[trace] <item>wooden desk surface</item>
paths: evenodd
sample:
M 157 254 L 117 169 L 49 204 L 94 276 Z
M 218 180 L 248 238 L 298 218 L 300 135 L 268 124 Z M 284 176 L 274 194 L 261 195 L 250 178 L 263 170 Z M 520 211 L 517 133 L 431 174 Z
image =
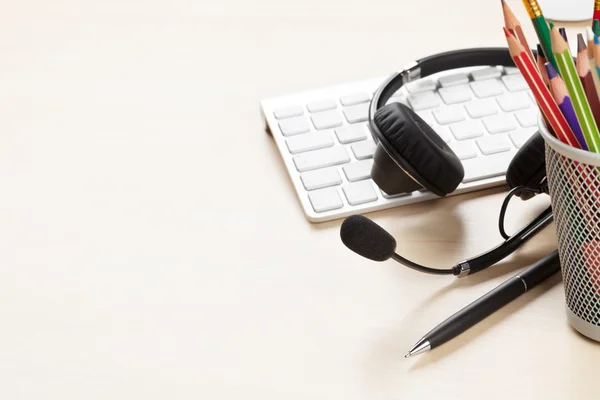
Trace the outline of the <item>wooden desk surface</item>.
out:
M 437 323 L 555 248 L 554 225 L 501 265 L 466 280 L 421 275 L 391 262 L 375 264 L 346 251 L 339 239 L 339 220 L 314 226 L 305 220 L 272 139 L 264 133 L 257 102 L 262 98 L 390 73 L 415 58 L 459 47 L 504 45 L 501 8 L 496 2 L 474 0 L 436 1 L 279 0 L 223 1 L 172 0 L 28 1 L 6 3 L 0 15 L 0 396 L 4 399 L 270 399 L 535 399 L 597 398 L 597 369 L 600 346 L 579 336 L 565 321 L 563 286 L 558 278 L 526 295 L 450 343 L 422 357 L 404 360 L 406 349 Z M 504 193 L 503 188 L 370 214 L 397 237 L 401 254 L 429 265 L 446 266 L 499 244 L 496 218 Z M 548 197 L 510 207 L 509 226 L 513 229 L 547 205 Z M 533 41 L 534 35 L 520 1 L 511 2 Z M 583 25 L 568 25 L 571 38 Z

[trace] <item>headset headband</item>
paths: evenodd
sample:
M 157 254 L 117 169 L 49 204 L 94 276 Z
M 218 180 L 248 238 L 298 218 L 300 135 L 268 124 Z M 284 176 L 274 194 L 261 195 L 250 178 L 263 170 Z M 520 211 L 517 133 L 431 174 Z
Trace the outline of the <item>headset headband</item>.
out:
M 409 188 L 412 184 L 412 188 L 423 187 L 428 188 L 438 195 L 444 195 L 437 191 L 408 163 L 403 161 L 403 158 L 398 155 L 375 123 L 375 116 L 378 110 L 382 108 L 396 91 L 408 83 L 443 71 L 462 68 L 481 66 L 516 66 L 507 48 L 473 48 L 446 52 L 427 57 L 412 63 L 399 72 L 393 75 L 378 88 L 373 97 L 369 106 L 368 123 L 373 138 L 376 144 L 380 142 L 384 143 L 383 150 L 389 155 L 389 162 L 393 162 L 404 171 L 405 177 L 397 175 L 395 179 L 402 179 Z
M 383 107 L 392 95 L 403 86 L 409 82 L 416 80 L 447 70 L 470 67 L 481 66 L 515 66 L 512 58 L 507 48 L 476 48 L 472 49 L 467 49 L 451 51 L 430 56 L 411 63 L 402 70 L 392 76 L 383 84 L 379 88 L 372 98 L 370 110 L 369 111 L 370 121 L 373 121 L 377 109 Z

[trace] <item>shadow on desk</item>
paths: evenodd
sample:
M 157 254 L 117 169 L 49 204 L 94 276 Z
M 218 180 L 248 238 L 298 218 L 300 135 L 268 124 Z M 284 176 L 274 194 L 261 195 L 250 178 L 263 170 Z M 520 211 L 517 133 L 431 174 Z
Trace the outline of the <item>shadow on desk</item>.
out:
M 411 363 L 407 370 L 411 371 L 426 367 L 436 363 L 475 341 L 487 331 L 493 329 L 503 323 L 506 319 L 515 314 L 546 291 L 561 283 L 563 277 L 559 273 L 523 295 L 504 307 L 498 312 L 485 319 L 483 323 L 478 324 L 463 333 L 456 338 L 429 352 L 418 356 L 410 360 L 405 360 L 404 356 L 410 347 L 422 336 L 435 327 L 435 324 L 412 337 L 407 336 L 414 334 L 414 330 L 400 329 L 406 324 L 411 324 L 411 319 L 417 317 L 415 313 L 406 314 L 398 324 L 399 328 L 388 334 L 377 344 L 373 352 L 369 357 L 371 368 L 375 363 L 378 376 L 372 378 L 378 380 L 385 379 L 398 370 L 398 365 L 407 362 Z M 456 289 L 475 286 L 490 280 L 505 276 L 498 284 L 526 268 L 554 250 L 556 245 L 552 241 L 544 240 L 541 246 L 539 240 L 535 240 L 531 243 L 527 244 L 509 259 L 475 275 L 460 279 L 454 278 L 445 286 L 434 292 L 417 306 L 415 310 L 427 310 L 432 304 L 442 302 L 443 298 Z M 446 317 L 466 306 L 489 291 L 477 293 L 469 300 L 449 313 Z M 441 323 L 443 318 L 434 323 Z
M 472 328 L 466 331 L 454 339 L 429 352 L 419 356 L 409 369 L 409 371 L 425 367 L 447 357 L 475 340 L 489 330 L 501 324 L 509 317 L 518 312 L 523 308 L 545 292 L 562 282 L 562 275 L 559 273 L 544 282 L 537 287 L 521 296 L 506 306 L 502 308 L 502 312 L 498 312 L 485 319 L 486 323 L 476 325 Z

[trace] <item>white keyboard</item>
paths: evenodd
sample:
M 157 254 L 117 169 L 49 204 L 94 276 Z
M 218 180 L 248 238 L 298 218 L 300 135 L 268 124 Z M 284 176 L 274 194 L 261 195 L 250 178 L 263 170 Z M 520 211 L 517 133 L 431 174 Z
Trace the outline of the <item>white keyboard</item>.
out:
M 307 218 L 312 222 L 321 222 L 358 214 L 439 198 L 425 190 L 394 196 L 387 195 L 369 178 L 375 146 L 366 122 L 370 98 L 387 76 L 374 79 L 262 100 L 261 110 L 269 131 L 273 136 Z M 528 86 L 516 68 L 487 67 L 448 71 L 410 83 L 395 94 L 390 101 L 407 104 L 435 129 L 438 134 L 448 143 L 462 162 L 465 170 L 464 180 L 452 195 L 480 190 L 504 184 L 506 170 L 515 153 L 537 130 L 538 110 Z

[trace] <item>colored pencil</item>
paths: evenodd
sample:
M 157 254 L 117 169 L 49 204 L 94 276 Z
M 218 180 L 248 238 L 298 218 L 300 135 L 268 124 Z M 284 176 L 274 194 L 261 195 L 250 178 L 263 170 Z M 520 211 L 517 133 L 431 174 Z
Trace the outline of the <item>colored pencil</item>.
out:
M 537 48 L 537 65 L 543 80 L 547 87 L 550 83 L 548 73 L 546 68 L 545 65 L 547 62 L 547 60 L 543 51 L 542 47 L 538 43 Z
M 590 67 L 596 88 L 600 97 L 600 76 L 596 67 L 595 58 L 595 49 L 594 38 L 595 36 L 591 28 L 587 27 L 586 31 L 587 35 L 588 45 L 588 56 Z
M 504 28 L 511 56 L 531 89 L 542 113 L 547 119 L 559 139 L 565 143 L 577 148 L 580 147 L 576 138 L 573 132 L 549 90 L 545 85 L 538 70 L 534 62 L 527 54 L 524 48 L 508 30 Z
M 582 84 L 577 73 L 568 45 L 555 27 L 551 32 L 552 42 L 552 47 L 558 67 L 558 70 L 565 83 L 571 99 L 585 138 L 589 150 L 597 153 L 600 152 L 600 133 L 596 124 Z
M 531 59 L 535 59 L 531 47 L 528 43 L 525 35 L 521 25 L 519 21 L 508 5 L 505 0 L 501 0 L 503 11 L 505 26 L 516 36 L 519 41 L 526 49 Z
M 581 148 L 585 150 L 588 150 L 583 133 L 564 82 L 554 67 L 550 63 L 546 63 L 545 68 L 550 80 L 550 90 L 554 99 L 575 135 Z
M 600 77 L 600 41 L 598 37 L 599 36 L 594 35 L 594 44 L 593 48 L 594 58 L 595 67 L 598 74 Z
M 589 63 L 587 46 L 582 34 L 578 34 L 578 44 L 577 67 L 577 71 L 584 89 L 588 102 L 592 111 L 592 114 L 596 123 L 600 121 L 600 102 L 590 67 Z
M 565 41 L 568 43 L 568 39 L 566 31 L 567 30 L 563 27 L 559 28 L 558 27 L 559 32 Z M 552 30 L 553 25 L 554 24 L 550 24 L 551 28 Z
M 593 29 L 594 33 L 598 36 L 600 36 L 600 0 L 595 0 L 594 4 L 593 23 Z
M 526 8 L 540 42 L 549 61 L 557 69 L 556 59 L 552 49 L 550 30 L 537 0 L 522 0 Z

